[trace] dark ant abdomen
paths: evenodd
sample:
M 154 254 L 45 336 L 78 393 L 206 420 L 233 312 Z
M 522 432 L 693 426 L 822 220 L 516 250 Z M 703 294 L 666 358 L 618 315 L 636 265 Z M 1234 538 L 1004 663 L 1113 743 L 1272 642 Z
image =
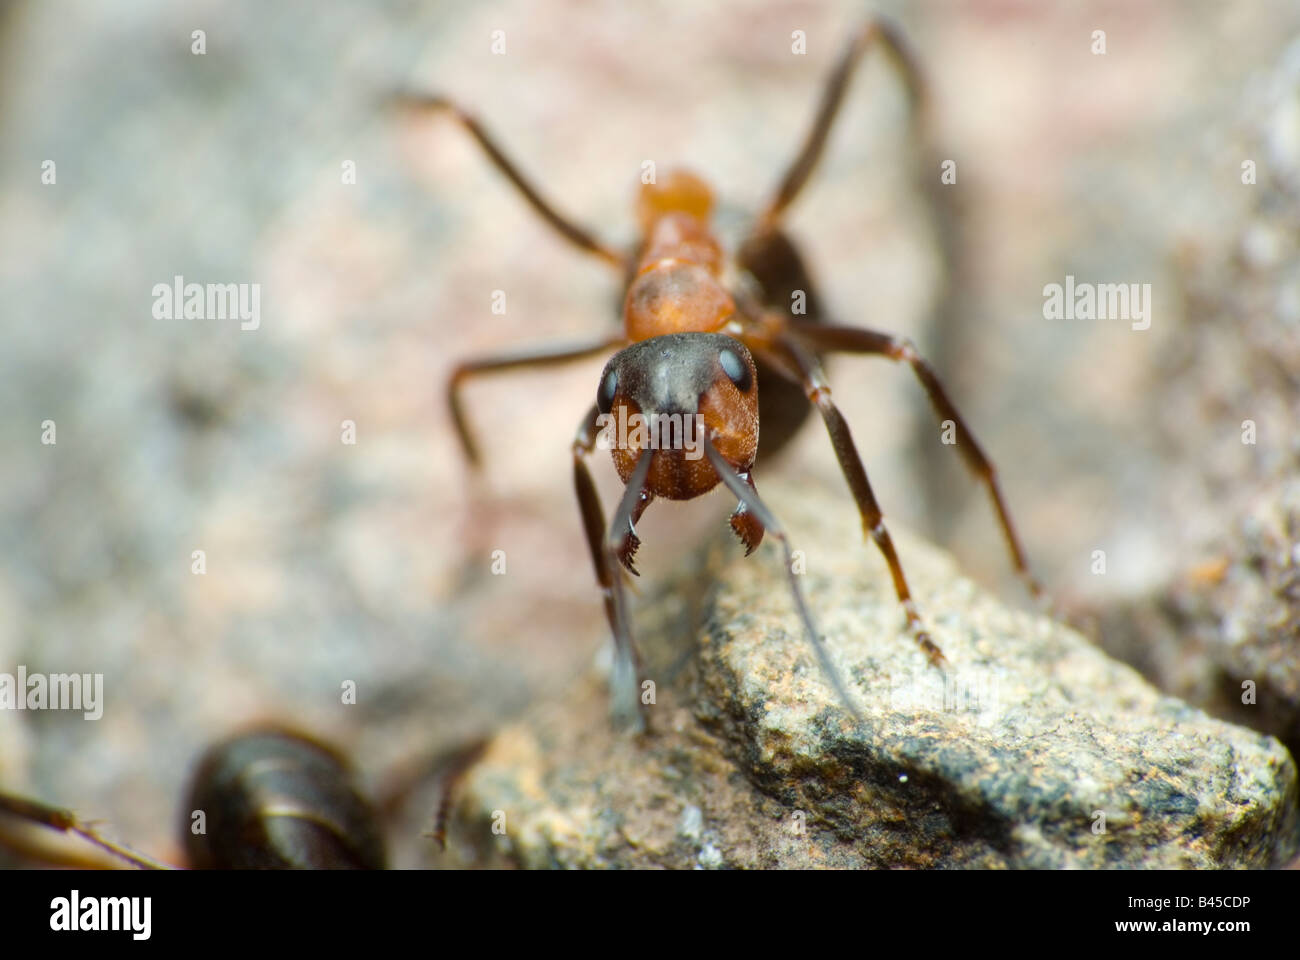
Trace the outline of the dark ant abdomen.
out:
M 376 816 L 354 786 L 351 771 L 335 752 L 300 735 L 277 731 L 262 731 L 235 737 L 211 749 L 202 760 L 190 788 L 183 827 L 184 838 L 191 866 L 198 869 L 383 869 L 386 861 Z M 205 832 L 196 832 L 198 810 L 203 812 Z
M 783 231 L 773 230 L 749 238 L 738 251 L 737 262 L 758 283 L 762 305 L 789 317 L 793 326 L 823 323 L 820 301 L 799 251 Z M 811 407 L 800 385 L 780 375 L 761 359 L 755 356 L 759 388 L 758 392 L 760 428 L 757 465 L 768 462 L 786 446 L 808 417 Z M 801 290 L 805 313 L 792 313 L 795 295 Z

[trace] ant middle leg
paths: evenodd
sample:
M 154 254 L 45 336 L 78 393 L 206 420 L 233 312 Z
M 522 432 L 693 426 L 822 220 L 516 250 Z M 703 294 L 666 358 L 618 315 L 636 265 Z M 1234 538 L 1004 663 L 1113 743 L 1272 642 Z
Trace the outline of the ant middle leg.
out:
M 947 661 L 925 628 L 914 601 L 903 569 L 849 428 L 842 414 L 831 398 L 831 390 L 817 359 L 798 344 L 787 339 L 780 341 L 779 346 L 746 342 L 756 356 L 763 355 L 775 369 L 787 376 L 797 375 L 808 399 L 822 416 L 842 472 L 858 507 L 865 533 L 869 535 L 887 562 L 897 597 L 902 606 L 915 641 L 933 665 L 939 666 Z
M 589 231 L 562 214 L 544 198 L 487 133 L 477 120 L 448 98 L 439 95 L 402 91 L 393 95 L 392 100 L 396 106 L 425 113 L 445 113 L 457 122 L 474 138 L 493 164 L 515 187 L 536 213 L 571 244 L 604 260 L 621 271 L 626 270 L 626 257 L 599 240 Z
M 919 128 L 924 124 L 926 97 L 922 75 L 915 58 L 895 24 L 873 17 L 860 27 L 852 38 L 827 82 L 813 123 L 796 157 L 785 173 L 775 194 L 759 217 L 755 233 L 763 233 L 775 227 L 807 182 L 820 159 L 855 69 L 866 53 L 878 44 L 900 74 L 907 90 L 914 123 Z
M 958 450 L 969 468 L 987 488 L 1015 569 L 1036 601 L 1045 602 L 1044 592 L 1030 569 L 998 483 L 995 466 L 977 442 L 932 368 L 918 353 L 910 340 L 863 328 L 835 326 L 810 326 L 799 328 L 797 336 L 819 351 L 878 355 L 910 366 L 925 390 L 940 421 L 951 421 L 955 429 Z
M 603 337 L 579 343 L 557 344 L 530 347 L 515 352 L 463 361 L 454 368 L 448 380 L 446 393 L 447 401 L 463 453 L 471 464 L 477 466 L 480 462 L 478 447 L 474 440 L 460 397 L 460 389 L 465 380 L 473 376 L 531 367 L 548 367 L 579 360 L 608 352 L 625 344 L 622 335 Z

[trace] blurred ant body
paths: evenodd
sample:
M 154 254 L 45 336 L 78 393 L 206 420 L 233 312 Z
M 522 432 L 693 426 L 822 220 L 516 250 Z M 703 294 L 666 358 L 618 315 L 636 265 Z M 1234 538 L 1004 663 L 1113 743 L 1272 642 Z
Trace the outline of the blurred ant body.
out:
M 377 819 L 368 802 L 356 791 L 348 764 L 335 751 L 304 735 L 278 729 L 264 729 L 237 736 L 214 746 L 204 755 L 190 783 L 181 832 L 189 864 L 198 869 L 376 869 L 384 867 L 385 857 Z M 94 824 L 83 822 L 71 811 L 0 792 L 0 813 L 79 837 L 134 867 L 170 870 L 170 866 L 105 837 Z M 85 867 L 97 864 L 74 859 L 71 864 Z M 39 859 L 49 858 L 38 851 L 27 851 Z
M 191 779 L 179 826 L 189 867 L 196 869 L 383 869 L 387 864 L 378 811 L 357 789 L 350 765 L 337 751 L 310 736 L 278 727 L 267 727 L 236 735 L 213 746 L 203 755 Z M 6 818 L 81 838 L 128 865 L 145 869 L 173 869 L 172 865 L 157 860 L 105 836 L 95 824 L 83 821 L 71 811 L 0 791 L 0 842 L 29 859 L 85 868 L 102 865 L 81 855 L 51 851 L 8 828 Z M 428 763 L 422 773 L 434 772 L 440 779 L 439 800 L 430 837 L 443 847 L 452 791 L 459 779 L 479 756 L 487 742 L 475 739 Z M 389 806 L 414 784 L 407 783 L 384 806 Z
M 546 202 L 474 118 L 443 97 L 406 94 L 400 100 L 410 107 L 450 115 L 470 134 L 540 216 L 572 244 L 618 269 L 624 285 L 623 330 L 577 346 L 532 349 L 459 363 L 450 377 L 448 400 L 461 445 L 471 464 L 480 460 L 459 395 L 461 384 L 476 374 L 563 363 L 617 350 L 602 374 L 596 400 L 579 425 L 573 445 L 574 479 L 585 532 L 615 644 L 614 701 L 637 689 L 638 658 L 632 639 L 620 566 L 634 574 L 633 558 L 639 544 L 634 525 L 653 499 L 690 500 L 722 484 L 739 500 L 729 523 L 750 553 L 769 532 L 783 544 L 791 592 L 808 637 L 826 674 L 849 709 L 857 712 L 827 653 L 793 572 L 787 536 L 754 487 L 753 467 L 760 451 L 758 426 L 764 425 L 761 451 L 765 459 L 785 445 L 813 407 L 821 414 L 865 529 L 884 556 L 912 635 L 931 663 L 941 665 L 945 657 L 924 628 L 894 546 L 846 422 L 833 401 L 820 359 L 831 352 L 870 354 L 909 364 L 941 419 L 953 422 L 963 457 L 989 491 L 1016 570 L 1038 594 L 998 486 L 993 465 L 979 447 L 932 370 L 909 341 L 882 332 L 827 323 L 798 250 L 781 228 L 781 219 L 816 167 L 854 69 L 867 51 L 878 45 L 899 71 L 907 87 L 913 121 L 920 126 L 925 114 L 925 92 L 915 63 L 894 27 L 872 19 L 855 33 L 827 83 L 812 128 L 774 194 L 729 262 L 710 227 L 713 193 L 699 177 L 679 170 L 643 187 L 637 204 L 642 239 L 629 257 L 611 249 Z M 587 463 L 597 444 L 598 427 L 616 416 L 680 417 L 692 425 L 688 439 L 704 451 L 700 459 L 644 442 L 615 442 L 611 453 L 626 490 L 608 526 Z M 806 312 L 791 314 L 794 295 L 806 297 Z

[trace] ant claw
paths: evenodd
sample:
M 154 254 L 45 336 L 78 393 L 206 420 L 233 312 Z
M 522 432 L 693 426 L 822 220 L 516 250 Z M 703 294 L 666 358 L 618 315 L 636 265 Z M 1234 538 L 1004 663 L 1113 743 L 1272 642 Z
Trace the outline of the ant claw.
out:
M 641 542 L 635 532 L 629 531 L 622 541 L 617 554 L 620 562 L 633 576 L 640 576 L 633 562 Z
M 948 660 L 940 649 L 929 637 L 927 633 L 921 632 L 917 634 L 917 642 L 921 649 L 927 656 L 929 663 L 933 666 L 943 668 L 948 664 Z
M 752 554 L 762 542 L 765 531 L 763 524 L 741 504 L 737 508 L 730 517 L 730 526 L 746 549 L 746 556 Z

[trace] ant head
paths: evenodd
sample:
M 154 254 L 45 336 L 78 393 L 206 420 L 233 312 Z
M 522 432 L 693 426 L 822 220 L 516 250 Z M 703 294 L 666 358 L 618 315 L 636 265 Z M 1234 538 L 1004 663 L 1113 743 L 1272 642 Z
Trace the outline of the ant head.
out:
M 713 195 L 707 183 L 697 175 L 684 170 L 673 170 L 651 183 L 642 183 L 637 202 L 637 211 L 643 232 L 648 234 L 658 218 L 671 213 L 686 213 L 699 220 L 709 220 L 713 205 Z
M 642 450 L 654 450 L 645 490 L 656 496 L 676 500 L 691 499 L 713 488 L 720 480 L 703 453 L 703 438 L 707 436 L 722 456 L 741 473 L 751 468 L 757 451 L 759 423 L 756 368 L 747 347 L 729 336 L 711 333 L 678 333 L 655 337 L 632 344 L 615 355 L 605 367 L 598 390 L 597 405 L 612 430 L 612 455 L 623 482 L 629 481 Z

